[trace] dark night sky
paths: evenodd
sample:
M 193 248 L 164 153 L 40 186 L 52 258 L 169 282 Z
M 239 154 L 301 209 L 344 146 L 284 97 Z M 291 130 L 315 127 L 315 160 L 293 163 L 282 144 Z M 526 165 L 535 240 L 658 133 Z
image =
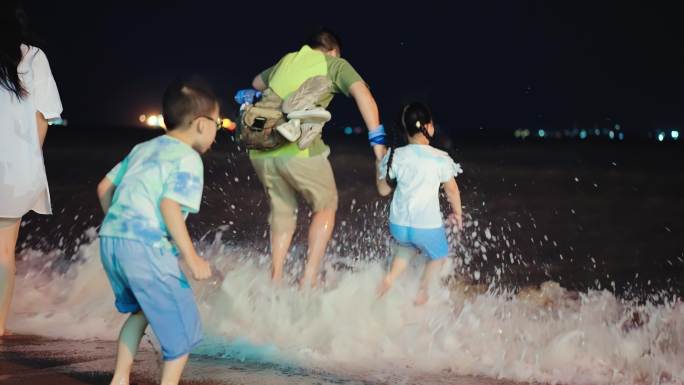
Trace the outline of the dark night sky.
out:
M 573 125 L 590 126 L 609 118 L 631 131 L 664 127 L 681 127 L 684 122 L 684 83 L 683 24 L 674 6 L 644 3 L 507 1 L 382 3 L 376 2 L 281 2 L 277 5 L 253 1 L 220 2 L 122 1 L 105 5 L 93 1 L 81 6 L 64 2 L 27 3 L 33 27 L 43 39 L 65 106 L 64 116 L 76 123 L 100 126 L 135 123 L 139 114 L 159 110 L 159 98 L 166 84 L 179 73 L 197 73 L 207 78 L 222 98 L 227 113 L 232 110 L 231 96 L 236 89 L 248 86 L 253 76 L 279 59 L 285 53 L 296 49 L 315 25 L 328 25 L 341 36 L 344 46 L 343 54 L 368 82 L 377 99 L 384 122 L 392 118 L 403 100 L 413 99 L 428 101 L 438 121 L 452 129 L 492 128 L 499 129 L 540 126 L 563 128 Z M 362 122 L 351 100 L 338 96 L 332 107 L 338 125 L 357 124 Z

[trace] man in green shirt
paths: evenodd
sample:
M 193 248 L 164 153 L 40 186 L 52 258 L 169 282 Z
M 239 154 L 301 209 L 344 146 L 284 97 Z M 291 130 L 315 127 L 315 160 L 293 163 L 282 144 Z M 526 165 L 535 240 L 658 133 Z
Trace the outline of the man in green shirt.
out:
M 306 149 L 300 149 L 296 143 L 289 143 L 273 150 L 250 150 L 250 160 L 267 194 L 270 205 L 269 221 L 271 229 L 272 279 L 278 283 L 282 278 L 284 261 L 289 249 L 296 225 L 297 206 L 296 193 L 300 194 L 311 207 L 313 212 L 308 235 L 307 261 L 304 273 L 300 280 L 300 287 L 315 287 L 320 264 L 333 231 L 338 201 L 337 191 L 331 165 L 327 158 L 330 149 L 318 136 Z M 326 76 L 332 81 L 332 91 L 318 102 L 323 108 L 327 107 L 335 93 L 341 93 L 354 99 L 369 131 L 369 139 L 377 162 L 386 153 L 384 128 L 380 124 L 377 105 L 367 85 L 353 67 L 344 59 L 340 58 L 341 50 L 339 39 L 330 31 L 324 29 L 314 34 L 300 50 L 286 55 L 276 64 L 256 76 L 251 86 L 261 91 L 269 88 L 284 100 L 297 90 L 302 83 L 313 76 Z

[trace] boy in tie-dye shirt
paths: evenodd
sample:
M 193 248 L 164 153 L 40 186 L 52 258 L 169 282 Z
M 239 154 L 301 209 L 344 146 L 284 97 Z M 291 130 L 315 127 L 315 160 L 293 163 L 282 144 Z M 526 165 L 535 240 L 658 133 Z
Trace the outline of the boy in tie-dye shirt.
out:
M 134 356 L 148 322 L 161 345 L 165 363 L 162 373 L 162 384 L 177 384 L 191 349 L 200 342 L 202 336 L 199 313 L 189 284 L 179 265 L 179 255 L 184 259 L 195 279 L 207 279 L 211 274 L 209 263 L 198 255 L 189 236 L 185 222 L 186 214 L 199 212 L 203 186 L 203 165 L 200 155 L 210 149 L 220 125 L 217 97 L 199 80 L 174 81 L 165 92 L 163 100 L 163 116 L 169 130 L 166 134 L 135 146 L 125 159 L 115 166 L 98 185 L 98 197 L 106 215 L 100 230 L 100 250 L 102 262 L 116 297 L 115 307 L 122 313 L 131 313 L 120 333 L 116 368 L 112 384 L 128 384 Z

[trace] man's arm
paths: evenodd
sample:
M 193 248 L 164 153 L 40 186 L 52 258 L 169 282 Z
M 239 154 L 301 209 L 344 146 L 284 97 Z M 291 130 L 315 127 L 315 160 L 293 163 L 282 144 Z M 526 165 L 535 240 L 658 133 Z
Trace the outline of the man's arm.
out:
M 379 111 L 378 110 L 377 104 L 369 89 L 363 81 L 356 81 L 350 86 L 349 91 L 350 94 L 354 99 L 368 129 L 370 131 L 376 128 L 380 125 Z M 383 145 L 376 145 L 372 147 L 377 160 L 378 159 L 382 159 L 386 152 L 386 147 Z
M 252 87 L 257 90 L 259 91 L 263 91 L 267 88 L 268 88 L 261 76 L 261 74 L 258 74 L 254 79 L 252 83 Z
M 259 91 L 263 91 L 267 89 L 270 76 L 278 65 L 277 64 L 271 67 L 270 67 L 256 75 L 252 83 L 253 88 Z

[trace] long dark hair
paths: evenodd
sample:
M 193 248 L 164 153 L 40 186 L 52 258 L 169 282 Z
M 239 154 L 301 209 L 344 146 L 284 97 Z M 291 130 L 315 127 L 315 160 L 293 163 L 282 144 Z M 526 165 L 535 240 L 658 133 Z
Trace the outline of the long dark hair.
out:
M 390 138 L 390 150 L 385 179 L 392 188 L 396 188 L 396 179 L 390 178 L 390 171 L 392 164 L 395 151 L 399 141 L 398 135 L 398 131 L 403 132 L 406 138 L 410 137 L 420 132 L 430 141 L 432 137 L 427 130 L 426 125 L 432 122 L 432 115 L 430 109 L 424 104 L 417 102 L 407 103 L 403 108 L 400 115 L 398 121 Z
M 26 91 L 21 82 L 17 68 L 22 58 L 21 44 L 26 44 L 35 45 L 28 30 L 28 19 L 25 11 L 17 2 L 9 0 L 3 0 L 0 9 L 0 86 L 6 89 L 21 99 L 26 96 Z

